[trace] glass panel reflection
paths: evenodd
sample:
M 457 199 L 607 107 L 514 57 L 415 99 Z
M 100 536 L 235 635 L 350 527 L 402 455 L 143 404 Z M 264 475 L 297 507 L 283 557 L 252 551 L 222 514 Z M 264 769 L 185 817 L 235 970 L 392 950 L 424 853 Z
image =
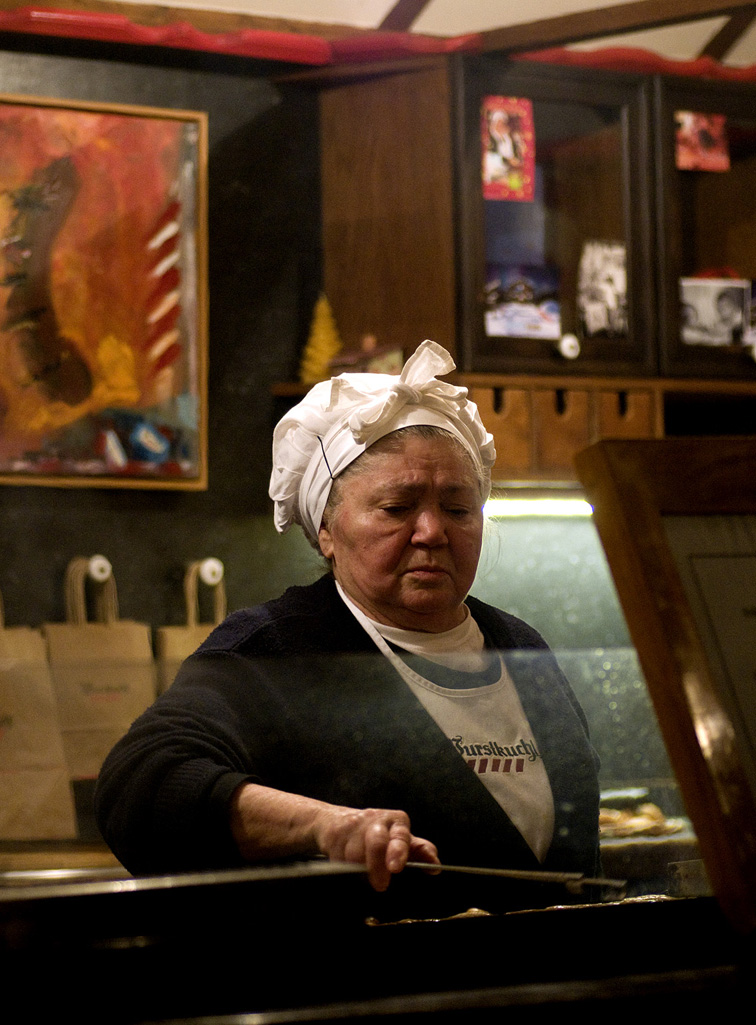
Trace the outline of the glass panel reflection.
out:
M 619 603 L 605 556 L 593 524 L 590 519 L 528 517 L 488 520 L 483 555 L 473 594 L 521 617 L 539 630 L 550 644 L 585 713 L 600 761 L 602 870 L 606 876 L 628 880 L 627 895 L 676 894 L 688 888 L 708 890 L 708 885 L 701 873 L 698 848 L 665 747 L 648 691 Z

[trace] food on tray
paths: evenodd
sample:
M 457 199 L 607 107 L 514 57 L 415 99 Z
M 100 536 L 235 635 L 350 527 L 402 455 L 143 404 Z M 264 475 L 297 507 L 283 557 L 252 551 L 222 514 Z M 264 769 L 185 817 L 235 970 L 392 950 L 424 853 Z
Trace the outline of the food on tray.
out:
M 634 806 L 621 808 L 601 807 L 599 815 L 600 837 L 607 838 L 638 836 L 663 836 L 679 832 L 684 828 L 684 820 L 677 818 L 667 818 L 656 804 L 649 802 L 643 802 Z

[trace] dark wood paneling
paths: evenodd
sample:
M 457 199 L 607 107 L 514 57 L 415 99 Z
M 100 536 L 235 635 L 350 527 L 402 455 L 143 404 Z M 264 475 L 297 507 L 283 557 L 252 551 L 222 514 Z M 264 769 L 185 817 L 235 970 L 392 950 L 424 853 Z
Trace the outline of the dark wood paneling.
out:
M 329 145 L 322 147 L 324 277 L 326 290 L 346 347 L 356 346 L 364 333 L 376 334 L 380 342 L 412 351 L 426 337 L 452 349 L 454 342 L 454 248 L 449 85 L 444 64 L 408 74 L 368 79 L 326 89 L 321 93 L 321 130 Z

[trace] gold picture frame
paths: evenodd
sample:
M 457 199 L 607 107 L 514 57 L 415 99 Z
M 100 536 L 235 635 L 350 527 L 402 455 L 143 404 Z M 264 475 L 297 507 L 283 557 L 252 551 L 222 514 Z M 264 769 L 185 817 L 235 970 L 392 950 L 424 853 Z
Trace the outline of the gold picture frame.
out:
M 207 487 L 207 121 L 205 112 L 0 95 L 0 484 L 158 488 L 202 490 Z
M 734 927 L 749 933 L 756 925 L 756 568 L 756 438 L 671 438 L 645 441 L 602 441 L 578 454 L 575 465 L 588 498 L 638 656 L 715 895 Z

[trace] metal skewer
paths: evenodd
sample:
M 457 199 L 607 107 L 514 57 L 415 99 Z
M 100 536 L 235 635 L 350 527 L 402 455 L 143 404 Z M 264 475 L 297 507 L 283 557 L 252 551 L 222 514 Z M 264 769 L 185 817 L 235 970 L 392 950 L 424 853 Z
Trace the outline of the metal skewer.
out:
M 566 886 L 571 892 L 581 892 L 584 886 L 596 886 L 624 890 L 628 883 L 624 880 L 587 877 L 583 874 L 575 872 L 555 872 L 536 870 L 521 870 L 437 864 L 418 862 L 408 862 L 405 867 L 434 871 L 441 871 L 463 874 L 505 878 L 514 880 L 561 884 Z

